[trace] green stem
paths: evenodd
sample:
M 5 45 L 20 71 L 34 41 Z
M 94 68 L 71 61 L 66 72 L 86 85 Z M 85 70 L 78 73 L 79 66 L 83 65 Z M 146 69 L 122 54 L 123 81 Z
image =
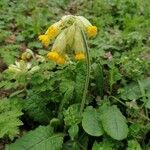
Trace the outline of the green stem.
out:
M 113 96 L 109 96 L 109 98 L 112 98 L 120 103 L 124 106 L 128 108 L 130 107 L 128 106 L 120 100 L 117 98 Z M 150 120 L 146 115 L 142 114 L 139 112 L 137 113 L 143 118 L 149 121 L 150 121 Z
M 113 98 L 114 99 L 126 107 L 128 107 L 126 104 L 117 98 L 113 96 L 109 96 L 109 98 Z
M 86 38 L 84 31 L 81 30 L 82 35 L 85 47 L 86 53 L 86 74 L 85 85 L 82 99 L 81 103 L 80 112 L 82 112 L 84 108 L 86 102 L 86 98 L 88 90 L 90 75 L 90 58 L 88 46 Z

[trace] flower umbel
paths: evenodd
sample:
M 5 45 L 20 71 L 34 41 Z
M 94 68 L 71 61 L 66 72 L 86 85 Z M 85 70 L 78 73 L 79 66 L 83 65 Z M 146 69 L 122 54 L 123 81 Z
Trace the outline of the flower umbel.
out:
M 95 37 L 97 33 L 97 27 L 92 25 L 87 19 L 82 16 L 80 16 L 66 15 L 61 18 L 61 20 L 55 23 L 48 28 L 44 35 L 40 35 L 39 38 L 40 41 L 47 47 L 54 38 L 56 38 L 52 47 L 51 52 L 48 53 L 47 56 L 48 59 L 53 61 L 57 63 L 58 64 L 64 64 L 66 61 L 66 57 L 68 58 L 69 55 L 71 55 L 75 54 L 75 59 L 79 61 L 80 60 L 84 60 L 86 57 L 85 45 L 82 32 L 87 33 L 85 34 L 89 37 Z

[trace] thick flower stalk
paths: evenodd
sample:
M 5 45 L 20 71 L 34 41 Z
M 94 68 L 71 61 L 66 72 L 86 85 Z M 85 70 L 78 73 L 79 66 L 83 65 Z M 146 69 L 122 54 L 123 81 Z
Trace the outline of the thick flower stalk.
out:
M 45 33 L 45 34 L 39 36 L 39 40 L 44 44 L 44 46 L 48 47 L 48 46 L 51 42 L 55 42 L 54 43 L 51 50 L 47 55 L 47 58 L 57 63 L 58 64 L 64 64 L 67 62 L 67 58 L 70 56 L 74 56 L 74 59 L 78 61 L 83 60 L 86 58 L 86 50 L 82 32 L 89 38 L 95 37 L 97 33 L 97 27 L 92 25 L 87 19 L 82 16 L 79 16 L 67 15 L 63 17 L 62 16 L 61 20 L 50 26 L 46 32 Z

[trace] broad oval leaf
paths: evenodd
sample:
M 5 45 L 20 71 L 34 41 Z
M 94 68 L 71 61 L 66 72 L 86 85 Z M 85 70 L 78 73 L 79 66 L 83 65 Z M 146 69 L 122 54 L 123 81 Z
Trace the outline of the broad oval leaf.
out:
M 6 146 L 5 150 L 60 150 L 62 148 L 63 140 L 63 136 L 59 134 L 54 134 L 53 129 L 52 127 L 48 126 L 41 126 L 36 129 L 32 131 L 29 132 L 22 137 L 20 139 L 16 140 L 16 142 Z
M 116 106 L 111 106 L 106 109 L 104 110 L 103 111 L 101 118 L 103 127 L 107 134 L 111 136 L 112 138 L 117 140 L 121 140 L 126 138 L 128 133 L 128 127 L 126 123 L 126 119 L 125 118 L 120 111 Z
M 83 128 L 85 131 L 86 132 L 90 135 L 95 136 L 101 136 L 103 134 L 103 130 L 102 126 L 100 122 L 100 119 L 98 119 L 98 114 L 96 110 L 97 109 L 95 109 L 92 107 L 87 107 L 85 110 L 85 112 L 83 114 L 82 124 Z

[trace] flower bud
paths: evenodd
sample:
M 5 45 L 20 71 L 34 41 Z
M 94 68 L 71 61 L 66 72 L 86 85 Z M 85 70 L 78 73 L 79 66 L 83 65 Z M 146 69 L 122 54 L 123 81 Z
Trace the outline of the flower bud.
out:
M 25 61 L 30 59 L 34 56 L 33 52 L 29 49 L 25 49 L 27 50 L 23 53 L 22 52 L 21 59 Z

